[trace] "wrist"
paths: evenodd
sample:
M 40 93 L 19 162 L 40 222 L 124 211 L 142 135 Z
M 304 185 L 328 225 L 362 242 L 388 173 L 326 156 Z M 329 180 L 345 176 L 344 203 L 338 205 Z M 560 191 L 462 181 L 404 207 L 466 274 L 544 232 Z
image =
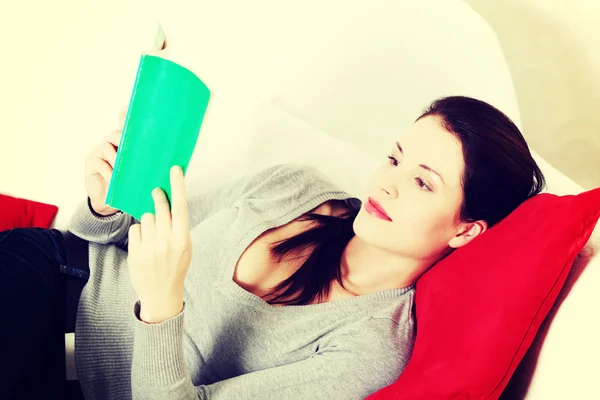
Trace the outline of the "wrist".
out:
M 120 210 L 117 210 L 111 207 L 101 207 L 97 205 L 88 197 L 91 210 L 94 213 L 101 217 L 107 217 L 115 214 Z
M 140 300 L 140 306 L 139 319 L 144 322 L 152 324 L 155 324 L 163 322 L 176 316 L 182 312 L 184 305 L 183 299 L 172 300 L 172 301 L 156 303 Z

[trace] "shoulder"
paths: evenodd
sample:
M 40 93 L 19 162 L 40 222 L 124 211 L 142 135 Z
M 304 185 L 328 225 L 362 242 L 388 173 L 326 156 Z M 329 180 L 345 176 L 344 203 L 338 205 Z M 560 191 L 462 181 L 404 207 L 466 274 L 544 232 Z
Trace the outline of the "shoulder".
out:
M 256 183 L 269 183 L 273 185 L 296 184 L 319 184 L 327 187 L 331 189 L 339 190 L 339 187 L 328 177 L 316 168 L 308 165 L 293 163 L 286 163 L 284 164 L 278 164 L 264 169 L 254 174 L 248 175 L 248 178 Z
M 247 198 L 295 199 L 297 201 L 307 200 L 311 198 L 326 193 L 344 193 L 331 179 L 317 169 L 309 165 L 287 163 L 272 166 L 255 173 L 246 175 L 245 184 L 246 188 Z
M 246 212 L 266 218 L 279 218 L 284 215 L 296 215 L 293 213 L 301 213 L 300 209 L 308 207 L 305 212 L 312 210 L 324 214 L 341 213 L 345 205 L 330 200 L 345 200 L 353 197 L 349 193 L 344 192 L 327 176 L 314 167 L 300 164 L 278 164 L 247 176 L 244 180 L 244 194 L 236 205 Z

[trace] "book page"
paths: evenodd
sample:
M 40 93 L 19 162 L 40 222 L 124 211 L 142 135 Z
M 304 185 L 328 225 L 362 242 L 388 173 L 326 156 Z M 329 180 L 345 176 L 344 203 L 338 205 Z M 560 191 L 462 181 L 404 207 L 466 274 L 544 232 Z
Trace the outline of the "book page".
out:
M 143 51 L 142 55 L 145 54 L 159 56 L 163 58 L 167 58 L 168 52 L 168 43 L 165 31 L 161 23 L 160 25 L 159 23 L 157 31 L 155 36 L 154 43 L 150 49 Z

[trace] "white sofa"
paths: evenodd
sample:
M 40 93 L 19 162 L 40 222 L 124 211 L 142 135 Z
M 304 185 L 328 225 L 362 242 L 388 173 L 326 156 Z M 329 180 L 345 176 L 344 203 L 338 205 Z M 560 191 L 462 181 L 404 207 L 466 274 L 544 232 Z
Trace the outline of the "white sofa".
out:
M 480 16 L 459 0 L 382 1 L 306 0 L 302 2 L 225 0 L 197 2 L 177 0 L 164 4 L 160 15 L 169 36 L 173 59 L 195 71 L 213 91 L 213 97 L 187 177 L 189 193 L 202 191 L 244 173 L 278 162 L 297 161 L 317 166 L 350 192 L 358 193 L 393 137 L 402 131 L 433 98 L 443 95 L 462 94 L 477 97 L 496 105 L 520 125 L 519 109 L 508 68 L 494 32 Z M 600 353 L 600 324 L 595 306 L 600 305 L 600 256 L 593 256 L 593 243 L 600 235 L 598 230 L 576 263 L 563 294 L 506 390 L 505 398 L 526 398 L 530 400 L 600 398 L 600 389 L 596 383 Z M 16 176 L 2 181 L 10 194 L 58 204 L 60 209 L 53 228 L 66 229 L 72 211 L 83 198 L 83 158 L 100 138 L 80 132 L 81 124 L 56 133 L 62 135 L 60 141 L 47 141 L 49 153 L 64 154 L 66 142 L 70 154 L 59 162 L 50 163 L 32 158 L 28 161 L 45 172 L 38 182 Z M 79 106 L 86 116 L 110 107 L 115 116 L 128 99 L 138 55 L 119 65 L 116 58 L 103 60 L 104 64 L 94 64 L 102 72 L 98 79 L 106 79 L 106 90 Z M 558 194 L 579 193 L 581 188 L 535 154 L 548 181 L 548 191 Z M 113 29 L 125 35 L 149 31 L 147 21 L 136 20 L 139 28 L 123 19 Z M 133 41 L 124 40 L 119 54 L 140 53 Z M 37 196 L 31 188 L 39 183 L 43 187 L 56 187 L 56 193 Z M 322 145 L 316 148 L 306 146 L 306 140 L 318 140 Z M 56 185 L 47 185 L 49 177 L 63 177 Z M 24 159 L 28 150 L 17 148 Z

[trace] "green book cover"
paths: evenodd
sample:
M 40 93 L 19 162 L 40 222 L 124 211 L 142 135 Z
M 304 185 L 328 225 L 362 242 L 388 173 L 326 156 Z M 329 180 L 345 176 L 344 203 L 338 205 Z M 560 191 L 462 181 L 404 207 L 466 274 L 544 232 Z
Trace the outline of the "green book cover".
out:
M 168 40 L 160 26 L 153 49 L 142 54 L 137 71 L 121 137 L 105 203 L 134 217 L 139 221 L 144 213 L 149 212 L 155 214 L 154 203 L 150 192 L 155 188 L 162 188 L 171 204 L 170 169 L 174 164 L 180 166 L 185 174 L 194 150 L 210 97 L 210 90 L 193 72 L 166 58 Z

